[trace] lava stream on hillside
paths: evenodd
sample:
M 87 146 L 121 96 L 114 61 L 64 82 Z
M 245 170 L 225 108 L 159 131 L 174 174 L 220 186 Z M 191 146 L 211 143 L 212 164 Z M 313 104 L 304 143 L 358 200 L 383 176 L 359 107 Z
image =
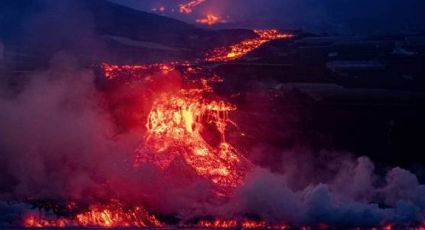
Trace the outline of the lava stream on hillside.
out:
M 194 8 L 200 5 L 205 2 L 207 1 L 205 0 L 191 0 L 191 1 L 179 5 L 179 9 L 180 13 L 189 14 L 191 14 L 192 13 Z
M 205 55 L 205 60 L 209 62 L 226 62 L 234 60 L 242 57 L 246 55 L 252 51 L 258 48 L 264 44 L 274 40 L 294 38 L 294 34 L 285 33 L 281 33 L 277 30 L 273 29 L 268 30 L 256 30 L 254 31 L 258 36 L 254 38 L 241 41 L 241 42 L 234 44 L 230 46 L 220 47 L 212 50 Z

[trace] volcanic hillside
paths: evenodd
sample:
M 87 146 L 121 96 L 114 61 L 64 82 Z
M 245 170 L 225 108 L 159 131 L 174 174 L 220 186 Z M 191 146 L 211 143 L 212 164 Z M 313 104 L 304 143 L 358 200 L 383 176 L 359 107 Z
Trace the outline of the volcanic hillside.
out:
M 103 0 L 50 1 L 42 0 L 4 0 L 0 6 L 0 40 L 5 46 L 5 61 L 9 62 L 8 66 L 20 70 L 44 66 L 51 56 L 59 51 L 71 52 L 90 64 L 102 61 L 131 63 L 132 62 L 150 62 L 181 59 L 187 59 L 198 57 L 206 50 L 238 41 L 255 36 L 255 33 L 249 30 L 207 30 L 170 18 L 132 9 Z

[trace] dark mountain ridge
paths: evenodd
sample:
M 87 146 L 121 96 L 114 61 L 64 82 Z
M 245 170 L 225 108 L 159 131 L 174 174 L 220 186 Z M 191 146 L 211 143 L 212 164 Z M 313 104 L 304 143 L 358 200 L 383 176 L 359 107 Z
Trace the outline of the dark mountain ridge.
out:
M 49 59 L 54 53 L 64 50 L 85 58 L 90 62 L 107 61 L 128 63 L 129 62 L 144 62 L 164 60 L 188 59 L 200 56 L 205 50 L 241 40 L 256 34 L 249 30 L 207 30 L 170 18 L 136 10 L 104 0 L 65 0 L 61 1 L 43 0 L 5 0 L 0 3 L 0 39 L 5 45 L 6 55 L 14 55 L 23 53 L 27 56 L 35 56 L 39 59 Z

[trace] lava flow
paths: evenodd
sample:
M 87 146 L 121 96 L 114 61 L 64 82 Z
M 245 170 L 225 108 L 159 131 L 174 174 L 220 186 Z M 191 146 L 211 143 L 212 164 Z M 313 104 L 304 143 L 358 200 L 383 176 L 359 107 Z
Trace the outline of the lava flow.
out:
M 205 60 L 211 62 L 225 62 L 237 59 L 242 57 L 266 43 L 275 40 L 282 39 L 286 39 L 294 37 L 294 34 L 280 33 L 278 30 L 272 29 L 268 30 L 257 30 L 253 31 L 259 36 L 252 39 L 245 40 L 239 43 L 229 46 L 217 48 L 206 54 Z
M 269 225 L 264 221 L 247 220 L 239 221 L 234 219 L 231 219 L 227 220 L 203 220 L 199 222 L 197 226 L 203 228 L 224 229 L 239 229 L 237 228 L 246 229 L 270 229 L 283 230 L 288 229 L 288 226 L 283 224 L 273 225 Z
M 181 4 L 179 5 L 179 9 L 180 13 L 189 14 L 191 14 L 192 13 L 194 8 L 205 2 L 207 0 L 193 0 L 187 3 Z
M 167 74 L 171 71 L 173 71 L 178 63 L 157 63 L 159 64 L 136 65 L 122 65 L 102 64 L 102 68 L 105 76 L 107 80 L 122 79 L 129 79 L 127 78 L 133 79 L 137 77 L 142 78 L 147 76 L 150 74 L 158 73 Z
M 227 22 L 223 20 L 218 16 L 211 14 L 209 14 L 204 17 L 205 18 L 200 18 L 196 20 L 197 23 L 209 25 L 210 26 L 219 23 L 223 23 Z
M 146 163 L 151 163 L 162 169 L 166 169 L 178 157 L 182 157 L 188 165 L 192 167 L 196 171 L 199 176 L 207 178 L 220 187 L 235 187 L 241 184 L 251 165 L 240 153 L 226 141 L 226 128 L 228 124 L 233 122 L 229 119 L 228 113 L 236 109 L 234 105 L 225 102 L 221 100 L 208 98 L 207 95 L 212 96 L 213 90 L 208 84 L 208 80 L 204 79 L 200 81 L 200 87 L 196 88 L 182 89 L 177 92 L 164 92 L 154 101 L 152 109 L 148 117 L 148 121 L 146 126 L 148 134 L 146 140 L 137 151 L 137 164 Z M 220 135 L 220 142 L 217 146 L 213 146 L 207 143 L 201 133 L 204 129 L 205 124 L 214 126 Z
M 24 227 L 33 228 L 64 227 L 99 227 L 103 228 L 132 227 L 163 227 L 164 225 L 155 216 L 150 214 L 142 207 L 123 208 L 123 205 L 116 201 L 112 201 L 110 205 L 94 205 L 89 208 L 89 210 L 79 213 L 72 218 L 60 217 L 56 217 L 52 218 L 48 215 L 43 213 L 33 213 L 26 216 L 23 224 Z

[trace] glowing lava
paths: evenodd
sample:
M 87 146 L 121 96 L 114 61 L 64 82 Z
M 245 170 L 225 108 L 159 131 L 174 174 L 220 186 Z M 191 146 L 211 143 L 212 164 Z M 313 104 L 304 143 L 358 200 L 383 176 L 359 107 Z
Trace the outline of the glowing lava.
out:
M 295 36 L 291 34 L 281 33 L 273 28 L 269 30 L 254 30 L 258 37 L 251 39 L 245 40 L 241 42 L 227 47 L 223 47 L 217 48 L 206 54 L 205 60 L 211 62 L 225 62 L 237 59 L 242 57 L 266 43 L 274 40 L 283 39 L 287 39 Z
M 164 226 L 155 216 L 150 214 L 142 207 L 136 207 L 124 210 L 123 205 L 113 200 L 110 205 L 100 205 L 92 206 L 86 211 L 78 214 L 71 218 L 59 217 L 49 217 L 49 215 L 40 213 L 27 215 L 24 220 L 24 227 L 35 228 L 64 227 L 95 227 L 108 228 L 131 227 L 162 227 Z
M 236 110 L 236 106 L 216 98 L 209 82 L 221 80 L 216 77 L 212 77 L 208 80 L 204 79 L 189 81 L 187 76 L 184 76 L 185 81 L 190 83 L 175 91 L 159 92 L 154 101 L 146 123 L 147 134 L 146 138 L 136 151 L 136 166 L 146 163 L 152 164 L 163 170 L 167 169 L 174 160 L 179 157 L 185 160 L 186 164 L 195 170 L 198 175 L 210 180 L 214 184 L 222 188 L 234 188 L 242 183 L 247 173 L 251 167 L 251 163 L 240 154 L 226 139 L 226 129 L 229 124 L 234 124 L 229 118 L 229 112 Z M 166 75 L 180 66 L 179 70 L 184 74 L 198 74 L 201 70 L 186 63 L 181 64 L 175 63 L 165 64 L 139 65 L 133 66 L 127 65 L 123 66 L 103 64 L 105 75 L 109 80 L 125 78 L 151 79 L 150 75 L 156 72 Z M 213 126 L 220 137 L 220 143 L 213 146 L 206 141 L 202 135 L 206 126 Z
M 229 123 L 233 123 L 229 118 L 228 113 L 237 109 L 235 106 L 218 99 L 212 99 L 213 95 L 212 89 L 208 84 L 208 80 L 203 79 L 199 81 L 200 86 L 192 88 L 182 89 L 177 92 L 164 92 L 155 100 L 146 125 L 148 136 L 147 134 L 146 142 L 142 144 L 138 150 L 137 164 L 146 163 L 150 163 L 162 169 L 168 168 L 173 161 L 178 157 L 183 158 L 188 165 L 194 169 L 199 176 L 209 179 L 218 186 L 225 188 L 236 187 L 242 183 L 252 164 L 246 159 L 231 145 L 226 140 L 226 128 Z M 207 143 L 201 133 L 204 129 L 206 125 L 213 125 L 220 135 L 220 142 L 217 146 L 213 146 Z
M 160 63 L 156 64 L 134 65 L 115 65 L 103 63 L 101 67 L 102 67 L 105 76 L 108 80 L 121 79 L 135 78 L 136 77 L 143 78 L 150 75 L 157 73 L 167 74 L 175 69 L 175 66 L 179 63 Z
M 224 219 L 222 220 L 219 219 L 215 220 L 203 220 L 198 223 L 198 227 L 203 228 L 224 229 L 276 229 L 285 230 L 283 229 L 288 229 L 288 226 L 283 224 L 274 225 L 270 225 L 268 224 L 264 221 L 246 220 L 240 221 L 233 219 L 226 220 Z
M 207 0 L 193 0 L 186 3 L 182 4 L 179 5 L 179 9 L 180 13 L 189 14 L 191 14 L 192 13 L 194 8 L 205 2 Z
M 196 20 L 197 23 L 209 25 L 209 26 L 219 23 L 225 23 L 225 21 L 223 20 L 218 16 L 212 14 L 208 14 L 206 17 L 202 18 Z

